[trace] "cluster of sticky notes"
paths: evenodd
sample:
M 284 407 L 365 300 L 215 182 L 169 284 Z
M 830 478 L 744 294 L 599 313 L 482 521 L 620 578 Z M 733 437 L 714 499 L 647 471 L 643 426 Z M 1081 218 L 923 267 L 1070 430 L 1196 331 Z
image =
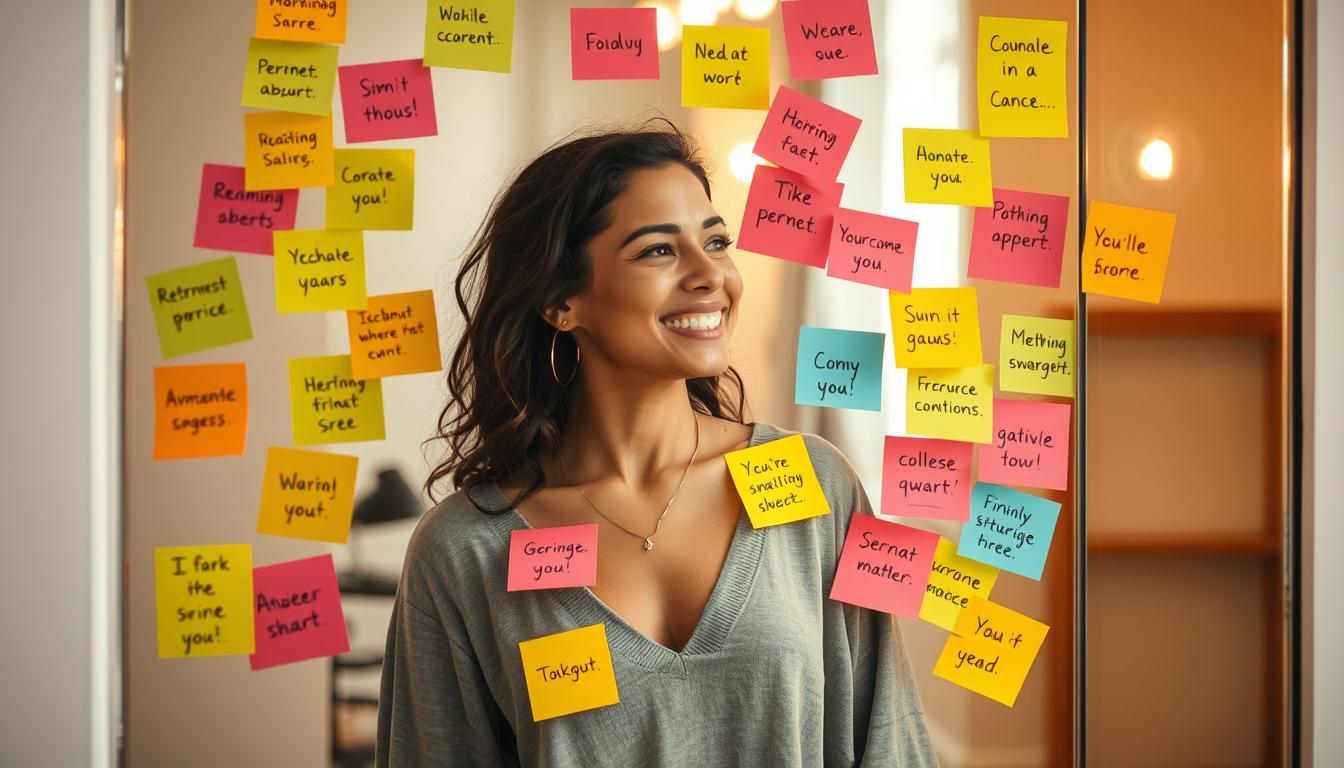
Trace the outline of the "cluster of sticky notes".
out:
M 816 181 L 782 168 L 757 165 L 750 184 L 738 241 L 742 249 L 791 261 L 813 267 L 822 267 L 826 262 L 833 218 L 842 190 L 842 185 L 834 182 Z
M 878 519 L 870 514 L 857 513 L 852 516 L 829 597 L 836 600 L 907 618 L 916 618 L 922 605 L 939 536 L 935 533 Z
M 431 0 L 427 5 L 423 62 L 428 66 L 506 73 L 510 71 L 514 37 L 515 0 L 473 0 L 468 4 L 438 0 Z
M 356 230 L 291 230 L 274 233 L 274 267 L 276 306 L 279 313 L 364 309 L 367 305 L 363 232 Z
M 769 106 L 769 91 L 770 31 L 766 28 L 748 27 L 683 25 L 682 30 L 682 105 L 686 107 L 765 109 Z
M 520 642 L 519 655 L 527 686 L 531 712 L 535 722 L 619 703 L 619 693 L 604 624 L 596 624 Z
M 507 587 L 508 591 L 520 591 L 596 585 L 597 564 L 598 526 L 594 524 L 577 525 L 515 530 L 510 535 Z
M 350 646 L 332 554 L 322 555 L 255 568 L 252 575 L 255 649 L 249 660 L 253 671 L 315 658 L 331 656 L 348 652 Z
M 254 653 L 255 648 L 252 613 L 253 577 L 251 544 L 156 547 L 154 553 L 155 597 L 157 623 L 157 655 L 161 658 L 181 658 Z
M 804 326 L 800 328 L 795 381 L 795 404 L 877 411 L 881 411 L 883 372 L 884 335 L 879 333 Z
M 236 251 L 270 256 L 273 249 L 272 235 L 275 231 L 293 229 L 297 210 L 298 189 L 274 189 L 250 191 L 245 184 L 245 170 L 243 166 L 203 164 L 193 247 L 219 250 Z
M 228 257 L 146 276 L 152 312 L 162 354 L 166 358 L 252 339 L 252 333 L 235 258 Z
M 759 528 L 830 514 L 831 509 L 817 478 L 802 435 L 795 434 L 755 446 L 726 453 L 724 457 L 734 484 L 754 527 Z
M 1008 706 L 1015 703 L 1049 629 L 1043 623 L 978 596 L 971 596 L 960 612 L 953 631 L 949 636 L 935 664 L 933 674 Z
M 358 457 L 278 446 L 270 446 L 266 457 L 256 531 L 262 534 L 341 544 L 346 543 L 351 524 Z
M 972 483 L 971 472 L 973 445 L 967 442 L 920 437 L 886 436 L 884 441 L 881 511 L 885 515 L 964 521 L 968 519 Z
M 384 414 L 381 383 L 379 379 L 361 380 L 354 378 L 350 355 L 330 355 L 289 360 L 289 375 L 291 414 L 294 442 L 299 445 L 308 445 L 377 440 L 385 438 Z
M 979 20 L 977 48 L 977 100 L 980 135 L 985 136 L 1026 137 L 1068 137 L 1067 84 L 1067 22 L 1061 21 L 981 16 Z
M 367 308 L 347 311 L 347 326 L 350 348 L 351 367 L 355 379 L 362 380 L 438 370 L 442 368 L 437 321 L 432 291 L 430 290 L 368 297 Z
M 155 418 L 153 460 L 241 455 L 245 450 L 248 418 L 248 391 L 245 363 L 224 363 L 158 367 L 154 370 Z
M 437 122 L 431 72 L 419 58 L 339 67 L 338 74 L 346 143 L 356 143 L 437 135 Z
M 414 196 L 414 149 L 337 149 L 334 154 L 336 173 L 335 183 L 326 192 L 326 227 L 331 230 L 410 230 L 413 224 Z
M 657 26 L 657 9 L 650 7 L 631 8 L 570 8 L 570 23 L 572 80 L 613 80 L 618 79 L 657 80 L 660 76 L 660 65 Z

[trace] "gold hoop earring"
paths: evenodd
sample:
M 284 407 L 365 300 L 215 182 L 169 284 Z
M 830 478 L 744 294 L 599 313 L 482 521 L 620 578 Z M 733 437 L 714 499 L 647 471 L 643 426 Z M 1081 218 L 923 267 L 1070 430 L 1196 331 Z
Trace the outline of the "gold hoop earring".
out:
M 557 383 L 563 387 L 569 384 L 577 373 L 577 370 L 581 356 L 581 352 L 576 343 L 576 357 L 573 370 L 570 377 L 562 383 L 559 379 L 555 364 L 555 359 L 556 343 L 561 329 L 556 329 L 550 349 L 550 365 L 553 378 Z M 566 321 L 562 321 L 562 326 L 568 323 Z

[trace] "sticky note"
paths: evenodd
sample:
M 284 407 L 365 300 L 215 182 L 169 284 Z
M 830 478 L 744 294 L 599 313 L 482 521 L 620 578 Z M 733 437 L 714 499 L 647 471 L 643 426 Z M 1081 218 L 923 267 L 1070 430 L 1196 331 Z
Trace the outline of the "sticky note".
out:
M 999 573 L 998 569 L 957 555 L 955 543 L 940 536 L 934 555 L 927 587 L 919 613 L 919 618 L 948 631 L 953 631 L 962 612 L 972 598 L 988 598 Z
M 995 398 L 993 440 L 979 449 L 978 479 L 988 482 L 1067 491 L 1069 480 L 1069 458 L 1071 405 L 1067 403 L 1038 402 L 1001 398 Z
M 334 155 L 336 182 L 326 193 L 326 228 L 332 230 L 408 230 L 413 228 L 415 152 L 411 149 L 336 149 Z
M 1074 321 L 1068 320 L 1004 314 L 1002 318 L 1000 342 L 1000 389 L 1004 391 L 1071 397 L 1074 393 L 1075 334 Z
M 1066 69 L 1067 63 L 1067 22 L 1063 21 L 982 16 L 979 20 L 977 51 L 977 102 L 979 118 L 979 132 L 982 136 L 1013 137 L 1068 137 L 1068 121 Z
M 252 547 L 247 544 L 155 547 L 154 561 L 157 633 L 157 654 L 159 658 L 178 658 L 249 654 L 254 651 L 252 611 Z
M 795 381 L 795 404 L 875 411 L 881 411 L 883 347 L 885 336 L 880 333 L 802 326 L 800 330 Z
M 657 40 L 657 16 L 655 7 L 633 8 L 570 8 L 571 67 L 573 80 L 660 79 L 660 61 Z
M 296 2 L 292 0 L 257 0 L 256 13 L 255 36 L 259 38 L 308 42 L 341 44 L 345 42 L 348 10 L 347 0 L 312 0 Z
M 820 182 L 834 182 L 837 177 L 857 135 L 861 122 L 858 118 L 785 86 L 779 86 L 754 146 L 754 154 L 779 166 Z
M 350 645 L 332 555 L 327 554 L 254 568 L 253 572 L 255 652 L 250 656 L 250 668 L 255 671 L 314 658 L 325 657 L 348 652 Z
M 883 515 L 966 521 L 969 515 L 969 501 L 973 480 L 971 476 L 972 444 L 959 441 L 903 436 L 886 436 L 884 442 L 881 511 Z
M 915 222 L 842 208 L 836 208 L 832 226 L 826 266 L 828 276 L 835 277 L 900 292 L 910 292 L 918 224 Z
M 794 81 L 876 74 L 878 70 L 868 0 L 791 0 L 780 4 L 791 76 Z
M 817 479 L 802 435 L 795 434 L 755 446 L 726 453 L 724 457 L 736 489 L 755 529 L 828 514 L 832 511 Z
M 264 469 L 256 532 L 261 534 L 340 544 L 346 544 L 351 523 L 358 458 L 354 456 L 276 446 L 269 446 Z
M 155 409 L 154 460 L 240 455 L 245 451 L 248 411 L 246 368 L 244 362 L 160 367 L 154 368 Z
M 904 128 L 903 133 L 904 180 L 906 202 L 992 207 L 993 201 L 989 141 L 973 131 L 960 130 Z
M 939 537 L 936 533 L 878 519 L 871 514 L 857 513 L 852 516 L 829 596 L 831 599 L 907 618 L 916 618 L 922 603 L 935 550 Z
M 241 106 L 315 115 L 328 115 L 331 110 L 331 96 L 335 85 L 338 47 L 328 45 L 250 38 L 248 46 L 247 67 L 243 85 Z
M 962 687 L 1011 707 L 1015 702 L 1049 629 L 1045 624 L 980 597 L 972 597 L 958 618 L 954 633 L 950 634 L 934 667 L 934 674 Z
M 359 380 L 442 370 L 436 314 L 432 291 L 421 291 L 368 297 L 367 309 L 346 312 L 353 376 Z
M 769 107 L 769 50 L 770 34 L 768 28 L 737 26 L 711 26 L 683 25 L 682 30 L 682 107 L 765 109 Z
M 423 61 L 426 66 L 487 71 L 503 73 L 510 72 L 514 36 L 515 0 L 473 0 L 469 3 L 428 0 Z
M 1084 292 L 1157 303 L 1161 298 L 1176 219 L 1175 214 L 1091 200 L 1084 229 L 1081 271 L 1082 288 Z
M 252 333 L 235 259 L 231 256 L 146 276 L 151 308 L 163 357 L 167 358 L 251 339 Z
M 619 695 L 604 624 L 597 624 L 520 642 L 519 650 L 534 722 L 619 703 Z
M 360 309 L 367 307 L 363 232 L 357 231 L 310 230 L 294 230 L 274 233 L 275 256 L 274 261 L 277 311 L 281 313 Z
M 345 141 L 351 143 L 434 136 L 438 134 L 432 76 L 420 58 L 338 67 L 338 76 L 344 121 Z
M 994 365 L 982 365 L 977 367 L 953 368 L 908 369 L 907 374 L 906 431 L 911 434 L 977 443 L 990 443 L 992 431 L 993 389 Z
M 331 115 L 308 115 L 285 112 L 256 112 L 244 114 L 245 187 L 247 191 L 330 186 L 334 181 L 334 157 Z
M 888 294 L 896 366 L 904 368 L 946 368 L 979 366 L 982 361 L 982 348 L 979 325 L 976 289 L 972 287 L 950 288 L 916 288 L 907 293 L 893 291 Z
M 843 187 L 836 183 L 817 183 L 785 169 L 758 165 L 754 171 L 739 233 L 738 246 L 744 250 L 821 268 L 826 262 L 833 218 Z
M 289 375 L 292 426 L 296 445 L 307 445 L 379 440 L 385 437 L 384 412 L 380 380 L 359 381 L 353 378 L 349 354 L 290 359 Z
M 594 524 L 513 530 L 510 537 L 507 591 L 519 591 L 595 585 L 597 578 L 598 525 Z
M 274 231 L 292 229 L 295 223 L 298 189 L 283 189 L 247 191 L 245 187 L 245 171 L 244 167 L 206 163 L 203 167 L 193 247 L 266 255 L 272 255 L 272 235 Z
M 968 277 L 1052 288 L 1059 287 L 1070 198 L 1063 196 L 994 188 L 992 207 L 976 208 L 974 212 L 968 266 Z
M 1049 550 L 1061 505 L 1053 501 L 995 484 L 978 482 L 972 492 L 970 520 L 962 527 L 958 548 L 958 555 L 1036 580 L 1040 579 Z

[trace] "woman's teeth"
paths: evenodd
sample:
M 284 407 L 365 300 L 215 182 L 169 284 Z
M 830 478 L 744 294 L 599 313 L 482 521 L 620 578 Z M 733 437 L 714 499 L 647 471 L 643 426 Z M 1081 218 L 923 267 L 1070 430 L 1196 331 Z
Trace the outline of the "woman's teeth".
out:
M 682 315 L 661 321 L 665 326 L 675 329 L 708 330 L 713 330 L 719 327 L 722 321 L 723 313 L 718 311 L 713 313 Z

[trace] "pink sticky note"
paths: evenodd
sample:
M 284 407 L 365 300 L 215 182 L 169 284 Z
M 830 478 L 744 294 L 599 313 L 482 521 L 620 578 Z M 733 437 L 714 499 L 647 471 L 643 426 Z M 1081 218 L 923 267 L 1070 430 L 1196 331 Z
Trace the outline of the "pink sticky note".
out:
M 910 293 L 918 223 L 844 208 L 836 208 L 832 229 L 827 264 L 827 275 L 904 293 Z
M 822 182 L 834 182 L 861 126 L 860 119 L 787 87 L 780 86 L 768 112 L 753 149 L 754 154 L 777 165 Z
M 780 3 L 792 80 L 805 80 L 874 74 L 878 73 L 868 0 L 794 0 Z
M 937 533 L 881 520 L 870 514 L 856 513 L 852 517 L 830 594 L 831 599 L 909 618 L 916 618 L 921 608 L 939 538 Z
M 657 80 L 660 76 L 656 9 L 651 7 L 635 8 L 572 8 L 570 12 L 572 80 L 646 79 Z
M 991 443 L 982 445 L 979 451 L 978 479 L 984 482 L 1060 490 L 1068 490 L 1068 481 L 1071 404 L 995 398 L 993 406 L 993 433 Z
M 881 511 L 884 515 L 965 521 L 969 519 L 970 496 L 974 485 L 971 475 L 972 443 L 951 440 L 897 436 L 885 436 Z
M 738 246 L 745 250 L 776 257 L 815 267 L 821 267 L 825 264 L 834 214 L 843 188 L 842 184 L 811 181 L 786 169 L 767 166 L 756 166 L 752 179 L 739 232 Z
M 1064 241 L 1069 205 L 1069 197 L 996 188 L 993 192 L 993 207 L 975 207 L 968 268 L 968 277 L 1054 288 L 1059 288 Z
M 420 59 L 402 60 L 338 67 L 346 143 L 355 143 L 438 135 L 431 73 Z
M 596 524 L 516 530 L 512 532 L 510 540 L 507 591 L 515 591 L 590 586 L 596 583 L 598 528 Z
M 294 229 L 298 192 L 295 188 L 247 192 L 244 188 L 244 167 L 208 163 L 203 165 L 193 246 L 200 248 L 269 255 L 273 253 L 272 232 Z
M 255 671 L 284 664 L 348 652 L 350 647 L 332 555 L 324 555 L 253 568 L 253 596 L 255 651 L 250 657 L 251 669 Z

